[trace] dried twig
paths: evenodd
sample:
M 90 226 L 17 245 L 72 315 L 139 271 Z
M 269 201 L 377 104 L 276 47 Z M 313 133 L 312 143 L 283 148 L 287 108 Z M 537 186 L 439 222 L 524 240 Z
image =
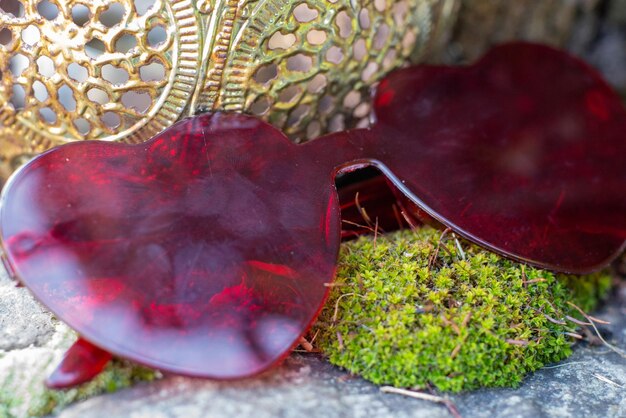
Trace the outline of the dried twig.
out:
M 534 279 L 528 280 L 524 280 L 523 279 L 522 284 L 525 285 L 531 284 L 544 282 L 548 281 L 544 278 L 536 278 Z
M 345 297 L 350 296 L 357 296 L 362 298 L 364 297 L 353 292 L 350 293 L 347 293 L 340 296 L 338 298 L 335 304 L 334 314 L 333 315 L 332 324 L 335 324 L 337 321 L 339 306 L 340 301 Z
M 556 365 L 552 366 L 546 366 L 542 368 L 544 369 L 554 369 L 564 367 L 571 365 L 582 364 L 587 364 L 591 362 L 585 361 L 578 361 L 576 362 L 572 362 L 561 364 Z
M 604 376 L 595 373 L 591 375 L 593 376 L 599 380 L 619 388 L 623 389 L 626 387 L 611 380 Z
M 345 283 L 340 283 L 328 282 L 323 284 L 324 287 L 332 288 L 337 287 L 342 287 L 349 286 L 349 285 Z
M 582 327 L 581 329 L 582 333 L 586 338 L 587 342 L 591 345 L 603 345 L 602 340 L 599 338 L 597 336 L 590 328 L 591 327 Z
M 525 286 L 529 284 L 531 284 L 543 282 L 547 281 L 546 279 L 541 277 L 539 278 L 531 279 L 529 280 L 526 275 L 525 269 L 525 265 L 522 265 L 521 268 L 522 280 L 522 284 Z
M 461 418 L 460 414 L 454 403 L 448 399 L 441 397 L 420 392 L 409 390 L 388 386 L 384 386 L 380 388 L 381 392 L 385 393 L 396 394 L 409 397 L 416 399 L 432 402 L 439 403 L 445 405 L 448 409 L 453 417 L 457 418 Z
M 441 316 L 441 318 L 445 325 L 446 325 L 452 328 L 452 329 L 459 337 L 461 334 L 461 333 L 460 329 L 457 324 L 453 321 L 449 319 L 442 313 Z
M 453 359 L 458 355 L 464 344 L 468 336 L 467 333 L 462 339 L 460 343 L 456 345 L 449 357 Z M 460 336 L 461 332 L 460 328 L 457 324 L 453 322 L 448 320 L 445 316 L 442 316 L 444 322 L 451 326 L 456 333 Z M 472 311 L 469 311 L 463 318 L 461 323 L 461 327 L 465 328 L 468 324 L 472 316 Z
M 521 346 L 526 346 L 530 343 L 528 341 L 524 340 L 506 339 L 505 342 L 507 342 L 509 344 Z
M 610 325 L 611 323 L 612 322 L 602 320 L 597 318 L 590 315 L 587 315 L 588 319 L 593 322 L 605 325 Z
M 468 312 L 462 321 L 461 325 L 462 327 L 466 327 L 468 324 L 472 316 L 472 311 L 468 311 Z
M 338 342 L 338 347 L 339 351 L 343 351 L 344 345 L 343 338 L 340 332 L 338 331 L 337 330 L 336 334 Z
M 454 359 L 459 353 L 463 345 L 462 343 L 459 343 L 453 350 L 450 355 L 450 358 Z
M 571 322 L 572 322 L 578 325 L 584 326 L 588 326 L 592 325 L 591 322 L 587 322 L 581 321 L 568 315 L 566 315 L 565 318 Z
M 564 335 L 567 335 L 580 340 L 582 340 L 585 338 L 581 335 L 576 333 L 570 332 L 564 332 Z
M 534 310 L 534 311 L 543 315 L 548 321 L 558 325 L 567 325 L 567 323 L 565 321 L 554 318 L 551 316 L 540 310 L 530 307 L 530 309 Z

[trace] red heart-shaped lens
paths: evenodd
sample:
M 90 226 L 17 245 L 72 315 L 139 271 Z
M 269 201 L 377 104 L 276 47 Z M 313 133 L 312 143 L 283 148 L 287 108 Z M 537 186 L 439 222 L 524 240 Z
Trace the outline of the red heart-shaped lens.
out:
M 281 133 L 260 121 L 245 116 L 217 115 L 186 120 L 148 143 L 134 146 L 97 142 L 74 143 L 49 152 L 28 164 L 7 188 L 2 209 L 2 235 L 10 263 L 30 290 L 47 306 L 86 339 L 113 353 L 167 371 L 219 378 L 235 378 L 259 372 L 286 355 L 321 307 L 326 295 L 325 282 L 332 281 L 340 237 L 339 210 L 329 173 L 322 177 Z
M 359 158 L 378 166 L 406 196 L 436 220 L 475 242 L 505 255 L 549 269 L 577 273 L 586 273 L 603 267 L 623 250 L 626 237 L 626 113 L 620 97 L 585 63 L 565 53 L 546 46 L 518 43 L 495 48 L 471 67 L 412 67 L 393 73 L 380 83 L 375 101 L 376 122 L 372 129 L 338 133 L 307 145 L 312 154 L 321 153 L 320 148 L 333 149 L 333 156 L 326 157 L 330 166 L 338 166 Z
M 376 132 L 381 140 L 392 142 L 381 159 L 397 177 L 399 184 L 427 208 L 437 219 L 478 243 L 502 253 L 546 268 L 578 273 L 586 273 L 603 267 L 622 251 L 626 237 L 626 114 L 620 97 L 584 62 L 551 48 L 528 44 L 518 44 L 496 48 L 470 68 L 423 67 L 401 71 L 390 76 L 380 87 L 376 102 L 377 125 Z

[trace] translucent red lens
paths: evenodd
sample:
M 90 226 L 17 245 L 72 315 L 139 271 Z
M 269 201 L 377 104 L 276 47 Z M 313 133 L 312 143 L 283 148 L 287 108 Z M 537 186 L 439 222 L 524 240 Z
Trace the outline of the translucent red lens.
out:
M 513 44 L 497 48 L 471 68 L 417 67 L 397 72 L 381 83 L 375 103 L 376 123 L 373 128 L 337 133 L 301 146 L 292 145 L 279 131 L 249 116 L 219 114 L 186 120 L 145 144 L 133 146 L 98 142 L 75 143 L 54 150 L 31 161 L 5 188 L 0 223 L 6 256 L 18 276 L 45 305 L 92 343 L 109 352 L 167 371 L 216 378 L 235 378 L 257 373 L 284 357 L 320 311 L 332 278 L 340 239 L 339 203 L 333 184 L 335 173 L 375 164 L 421 210 L 461 234 L 489 248 L 518 259 L 562 271 L 585 272 L 604 266 L 621 250 L 626 239 L 626 114 L 618 96 L 584 63 L 558 50 L 530 44 Z M 98 357 L 89 373 L 74 373 L 70 359 L 60 381 L 91 375 L 101 365 Z M 372 207 L 377 200 L 389 201 L 388 191 L 374 191 L 361 199 Z M 388 207 L 384 208 L 381 225 L 395 225 Z M 361 212 L 356 205 L 344 205 L 357 220 Z
M 280 132 L 253 118 L 235 115 L 213 115 L 187 120 L 146 144 L 133 146 L 98 142 L 73 143 L 35 159 L 7 187 L 2 208 L 2 235 L 9 259 L 19 277 L 42 302 L 89 341 L 113 353 L 156 368 L 184 374 L 218 378 L 237 378 L 261 371 L 285 356 L 320 310 L 327 291 L 324 283 L 332 281 L 340 238 L 339 209 L 329 172 L 322 176 Z
M 467 68 L 417 67 L 394 73 L 381 84 L 376 101 L 377 124 L 372 134 L 379 140 L 377 148 L 385 151 L 375 156 L 394 174 L 396 183 L 438 220 L 477 242 L 506 255 L 554 270 L 583 273 L 603 267 L 622 251 L 626 237 L 626 114 L 620 97 L 585 63 L 553 48 L 527 44 L 513 44 L 494 49 L 475 65 Z

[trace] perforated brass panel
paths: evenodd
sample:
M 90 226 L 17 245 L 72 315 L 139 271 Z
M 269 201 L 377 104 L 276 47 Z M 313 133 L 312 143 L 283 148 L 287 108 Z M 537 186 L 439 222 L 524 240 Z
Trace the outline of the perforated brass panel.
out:
M 406 63 L 410 57 L 419 58 L 452 21 L 458 0 L 154 0 L 0 0 L 0 178 L 4 176 L 25 157 L 65 142 L 85 139 L 118 140 L 137 142 L 146 140 L 181 118 L 203 111 L 222 110 L 250 112 L 268 120 L 296 141 L 303 141 L 329 131 L 367 124 L 369 112 L 368 89 L 386 73 Z
M 247 111 L 267 119 L 296 140 L 311 139 L 322 133 L 367 124 L 369 113 L 368 88 L 385 74 L 407 62 L 414 50 L 422 51 L 429 41 L 433 22 L 433 2 L 421 0 L 385 0 L 365 1 L 358 4 L 346 0 L 290 3 L 282 0 L 263 0 L 246 5 L 244 13 L 251 17 L 242 24 L 239 35 L 231 47 L 235 53 L 228 57 L 222 88 L 216 104 L 218 108 L 237 111 Z

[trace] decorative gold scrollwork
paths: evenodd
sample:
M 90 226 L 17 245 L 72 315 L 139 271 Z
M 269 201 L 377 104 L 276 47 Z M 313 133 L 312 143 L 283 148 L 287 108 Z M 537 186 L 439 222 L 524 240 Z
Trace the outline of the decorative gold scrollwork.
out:
M 62 143 L 84 139 L 144 141 L 182 118 L 203 111 L 223 110 L 248 112 L 262 117 L 283 130 L 295 141 L 304 141 L 329 131 L 367 124 L 369 112 L 368 89 L 389 71 L 405 64 L 410 57 L 419 58 L 440 36 L 447 23 L 452 21 L 457 0 L 0 0 L 0 180 L 26 157 Z

